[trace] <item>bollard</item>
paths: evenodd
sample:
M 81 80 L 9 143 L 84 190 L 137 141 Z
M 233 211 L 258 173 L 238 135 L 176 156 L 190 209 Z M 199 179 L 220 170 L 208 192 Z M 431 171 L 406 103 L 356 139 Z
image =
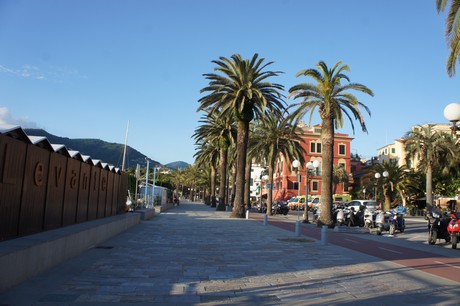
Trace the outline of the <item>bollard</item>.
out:
M 300 220 L 297 220 L 295 226 L 295 236 L 298 237 L 300 236 Z
M 249 210 L 246 210 L 246 219 L 249 219 Z
M 267 225 L 268 219 L 268 217 L 265 213 L 264 218 L 263 225 Z
M 325 225 L 323 225 L 321 231 L 321 245 L 327 245 L 327 228 L 329 228 Z

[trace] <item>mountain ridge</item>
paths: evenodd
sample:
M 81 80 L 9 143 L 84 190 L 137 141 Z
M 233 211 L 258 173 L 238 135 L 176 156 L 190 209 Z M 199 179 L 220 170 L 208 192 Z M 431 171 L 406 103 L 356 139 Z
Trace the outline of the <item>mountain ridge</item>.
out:
M 85 138 L 80 138 L 74 139 L 53 135 L 42 129 L 34 129 L 29 128 L 24 129 L 25 133 L 30 136 L 37 136 L 46 137 L 49 142 L 53 144 L 60 144 L 65 145 L 68 150 L 74 150 L 79 152 L 84 155 L 88 155 L 93 159 L 101 160 L 116 167 L 121 168 L 122 164 L 124 146 L 123 144 L 107 142 L 101 139 Z M 126 155 L 125 168 L 136 168 L 137 164 L 139 164 L 141 168 L 145 168 L 147 163 L 146 160 L 147 156 L 127 145 Z M 188 163 L 181 161 L 170 162 L 170 163 L 163 165 L 157 161 L 151 160 L 150 163 L 150 167 L 161 166 L 165 166 L 171 169 L 184 168 L 188 166 Z

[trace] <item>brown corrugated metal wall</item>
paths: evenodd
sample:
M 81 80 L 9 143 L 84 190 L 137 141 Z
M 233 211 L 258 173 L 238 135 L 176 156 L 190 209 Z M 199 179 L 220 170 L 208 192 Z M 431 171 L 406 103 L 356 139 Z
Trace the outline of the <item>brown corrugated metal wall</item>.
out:
M 18 227 L 20 208 L 22 189 L 22 185 L 25 163 L 25 157 L 27 145 L 23 142 L 0 134 L 0 221 L 0 240 L 12 238 L 18 236 Z
M 124 212 L 128 183 L 126 174 L 118 171 L 113 171 L 102 167 L 101 163 L 93 165 L 90 158 L 85 163 L 79 154 L 73 158 L 65 151 L 55 153 L 48 142 L 40 144 L 27 143 L 27 139 L 17 139 L 4 134 L 0 134 L 0 241 L 86 221 L 110 216 L 120 212 Z

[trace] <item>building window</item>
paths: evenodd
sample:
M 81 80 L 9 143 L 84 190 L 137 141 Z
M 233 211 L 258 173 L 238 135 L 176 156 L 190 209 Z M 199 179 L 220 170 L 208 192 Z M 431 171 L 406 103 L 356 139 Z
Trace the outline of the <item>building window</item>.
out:
M 319 185 L 317 181 L 312 181 L 312 191 L 318 191 L 318 185 Z
M 321 143 L 311 142 L 310 145 L 310 151 L 313 153 L 321 153 L 322 150 Z
M 345 148 L 346 148 L 344 144 L 340 144 L 339 147 L 339 155 L 345 155 Z
M 411 160 L 407 160 L 406 163 L 406 165 L 409 169 L 413 167 L 412 166 Z
M 291 189 L 298 190 L 299 188 L 299 182 L 293 182 L 293 188 Z
M 396 149 L 394 148 L 392 148 L 391 151 L 392 154 L 395 154 L 396 153 Z

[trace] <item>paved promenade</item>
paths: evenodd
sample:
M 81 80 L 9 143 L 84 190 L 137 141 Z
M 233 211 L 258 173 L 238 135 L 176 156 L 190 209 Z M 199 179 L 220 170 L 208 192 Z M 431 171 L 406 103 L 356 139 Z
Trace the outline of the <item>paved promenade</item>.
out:
M 126 305 L 357 305 L 460 305 L 460 291 L 458 283 L 373 257 L 303 236 L 297 238 L 293 231 L 289 231 L 270 224 L 265 225 L 261 220 L 229 218 L 230 212 L 221 212 L 202 204 L 185 202 L 141 224 L 26 282 L 0 295 L 0 305 L 105 305 L 109 304 Z M 316 227 L 303 223 L 301 227 Z

